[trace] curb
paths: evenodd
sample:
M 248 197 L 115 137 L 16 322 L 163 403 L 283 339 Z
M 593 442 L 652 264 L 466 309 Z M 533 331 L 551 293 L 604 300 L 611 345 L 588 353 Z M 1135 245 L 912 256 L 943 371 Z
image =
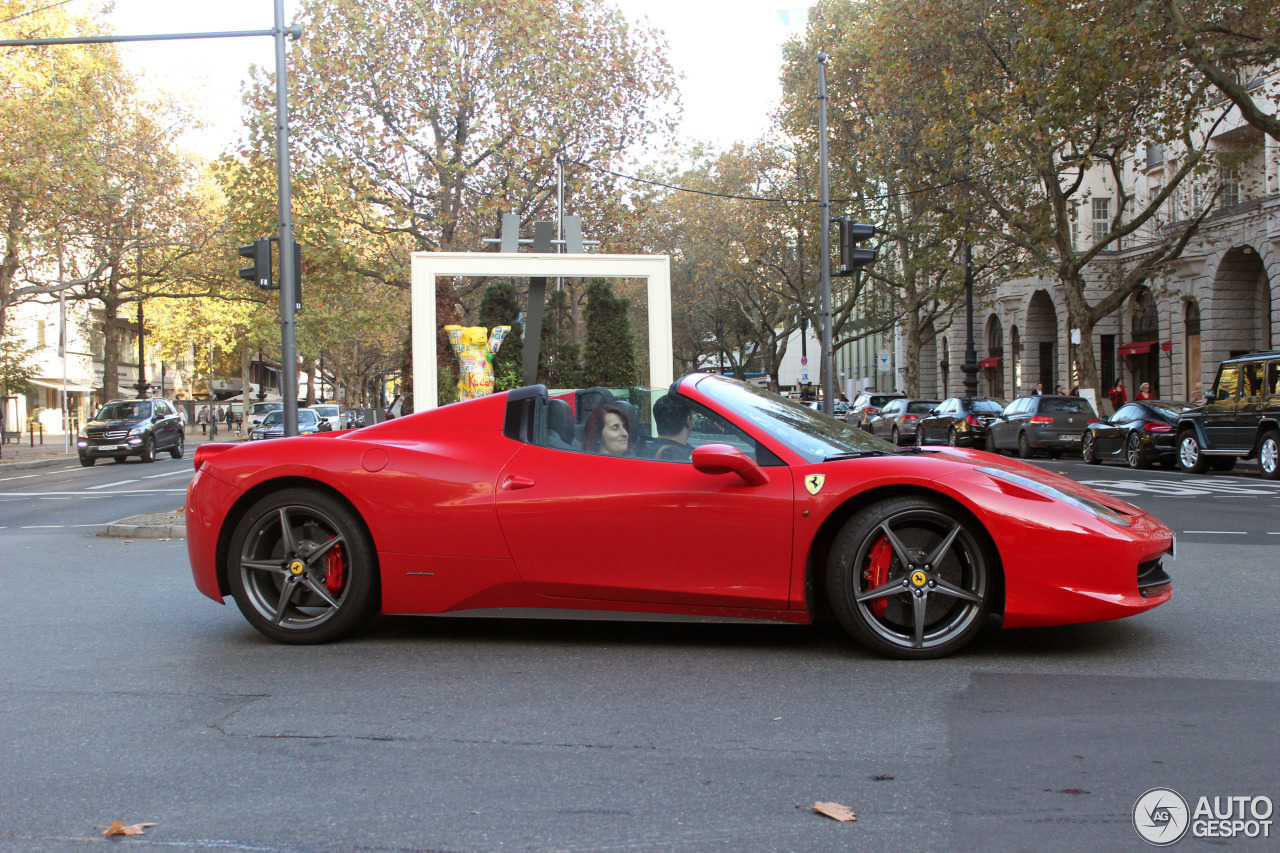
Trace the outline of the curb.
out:
M 140 515 L 119 520 L 106 525 L 97 535 L 110 538 L 133 539 L 185 539 L 185 521 L 182 512 L 154 513 Z

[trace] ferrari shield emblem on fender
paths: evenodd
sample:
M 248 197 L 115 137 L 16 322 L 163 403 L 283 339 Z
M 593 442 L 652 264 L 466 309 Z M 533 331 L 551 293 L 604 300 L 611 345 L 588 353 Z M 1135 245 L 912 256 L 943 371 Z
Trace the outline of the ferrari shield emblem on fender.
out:
M 805 487 L 811 495 L 817 495 L 822 489 L 825 482 L 825 474 L 809 474 L 805 479 Z

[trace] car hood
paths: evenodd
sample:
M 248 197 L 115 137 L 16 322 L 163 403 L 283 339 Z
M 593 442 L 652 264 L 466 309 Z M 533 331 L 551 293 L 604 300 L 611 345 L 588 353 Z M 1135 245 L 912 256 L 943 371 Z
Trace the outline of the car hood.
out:
M 128 428 L 132 428 L 150 423 L 151 417 L 144 418 L 114 419 L 106 420 L 91 419 L 84 424 L 85 427 Z

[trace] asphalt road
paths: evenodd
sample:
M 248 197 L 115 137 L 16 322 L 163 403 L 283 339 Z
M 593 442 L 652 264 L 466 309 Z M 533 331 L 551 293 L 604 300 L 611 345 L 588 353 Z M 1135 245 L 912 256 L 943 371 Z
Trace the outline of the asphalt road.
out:
M 497 621 L 438 618 L 383 618 L 353 641 L 322 647 L 275 646 L 250 629 L 232 605 L 221 607 L 194 592 L 182 542 L 102 540 L 85 528 L 30 528 L 26 521 L 117 517 L 153 500 L 143 511 L 173 509 L 172 493 L 127 496 L 128 491 L 185 486 L 185 477 L 140 479 L 190 461 L 43 473 L 22 490 L 70 492 L 68 501 L 11 500 L 15 481 L 0 482 L 0 750 L 0 851 L 66 851 L 104 842 L 95 828 L 114 820 L 157 824 L 123 845 L 190 851 L 505 851 L 1146 850 L 1129 817 L 1140 794 L 1167 785 L 1188 798 L 1265 795 L 1280 802 L 1280 647 L 1280 560 L 1276 558 L 1277 491 L 1255 477 L 1197 477 L 1044 461 L 1043 465 L 1126 490 L 1180 532 L 1173 601 L 1151 613 L 1118 622 L 1050 629 L 989 630 L 957 657 L 924 663 L 882 661 L 824 628 Z M 1172 849 L 1275 850 L 1271 839 L 1183 840 Z M 859 815 L 856 823 L 837 823 L 795 806 L 842 802 Z M 82 495 L 98 484 L 113 494 L 110 503 Z

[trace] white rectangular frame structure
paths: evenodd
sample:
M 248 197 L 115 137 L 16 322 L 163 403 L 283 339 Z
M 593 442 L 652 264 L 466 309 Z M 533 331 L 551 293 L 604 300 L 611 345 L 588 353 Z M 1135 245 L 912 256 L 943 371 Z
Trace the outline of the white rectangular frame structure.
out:
M 526 253 L 448 253 L 419 252 L 411 255 L 411 309 L 415 412 L 435 408 L 438 399 L 436 345 L 436 295 L 435 282 L 437 277 L 497 277 L 638 278 L 647 281 L 649 341 L 650 385 L 664 388 L 674 382 L 670 269 L 669 256 Z

